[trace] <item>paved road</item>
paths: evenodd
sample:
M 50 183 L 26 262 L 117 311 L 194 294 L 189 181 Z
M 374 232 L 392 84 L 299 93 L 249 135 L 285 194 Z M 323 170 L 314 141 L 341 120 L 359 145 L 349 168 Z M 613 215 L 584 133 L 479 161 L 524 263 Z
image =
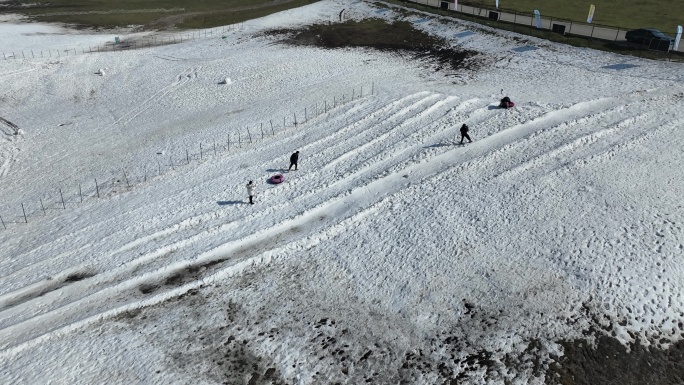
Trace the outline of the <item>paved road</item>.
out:
M 625 36 L 626 30 L 617 29 L 578 22 L 561 21 L 542 17 L 541 22 L 543 29 L 552 30 L 552 24 L 557 24 L 565 26 L 565 33 L 570 34 L 591 37 L 598 39 L 626 43 Z M 466 5 L 458 4 L 457 11 L 462 13 L 487 17 L 490 11 L 494 11 L 499 12 L 499 20 L 502 21 L 527 26 L 534 25 L 534 20 L 532 15 L 515 14 L 497 11 L 493 9 L 480 8 Z M 454 1 L 450 0 L 446 1 L 442 0 L 406 0 L 410 2 L 439 8 L 442 3 L 448 3 L 448 9 L 454 11 Z M 677 52 L 684 52 L 684 44 L 680 43 Z

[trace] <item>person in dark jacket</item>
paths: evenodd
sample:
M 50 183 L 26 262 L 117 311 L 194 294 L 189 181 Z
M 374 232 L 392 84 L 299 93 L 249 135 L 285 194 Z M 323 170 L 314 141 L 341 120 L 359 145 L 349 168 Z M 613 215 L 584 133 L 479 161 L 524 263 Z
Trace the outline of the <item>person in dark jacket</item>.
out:
M 460 144 L 464 144 L 463 143 L 464 138 L 468 139 L 469 142 L 473 142 L 472 141 L 468 134 L 469 128 L 466 124 L 463 124 L 460 129 L 461 139 Z
M 297 151 L 291 155 L 290 158 L 290 165 L 288 169 L 289 172 L 293 165 L 296 171 L 297 169 L 298 159 L 299 155 L 299 151 Z
M 512 106 L 512 103 L 509 97 L 507 96 L 501 99 L 499 107 L 508 109 L 509 108 Z

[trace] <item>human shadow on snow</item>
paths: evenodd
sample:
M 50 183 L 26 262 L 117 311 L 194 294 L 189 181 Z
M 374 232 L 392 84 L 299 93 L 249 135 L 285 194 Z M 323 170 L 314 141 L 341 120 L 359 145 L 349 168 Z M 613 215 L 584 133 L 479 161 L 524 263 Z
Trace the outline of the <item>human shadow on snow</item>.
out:
M 247 202 L 240 200 L 234 200 L 230 201 L 217 201 L 217 204 L 222 206 L 226 205 L 230 205 L 243 204 L 247 203 Z
M 436 148 L 450 146 L 454 145 L 454 143 L 436 143 L 438 144 L 427 145 L 429 146 L 425 146 L 422 148 Z

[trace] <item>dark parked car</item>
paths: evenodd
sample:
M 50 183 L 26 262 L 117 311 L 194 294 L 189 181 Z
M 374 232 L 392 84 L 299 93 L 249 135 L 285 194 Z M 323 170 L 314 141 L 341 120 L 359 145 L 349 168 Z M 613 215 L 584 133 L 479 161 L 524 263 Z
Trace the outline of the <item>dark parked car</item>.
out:
M 625 37 L 628 42 L 651 47 L 657 49 L 667 44 L 667 48 L 674 43 L 674 38 L 666 35 L 656 29 L 637 29 L 626 32 Z

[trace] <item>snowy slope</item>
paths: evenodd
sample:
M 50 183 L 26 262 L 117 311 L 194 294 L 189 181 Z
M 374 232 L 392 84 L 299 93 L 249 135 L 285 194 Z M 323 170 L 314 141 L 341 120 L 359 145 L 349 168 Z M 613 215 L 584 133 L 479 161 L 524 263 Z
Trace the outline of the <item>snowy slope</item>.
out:
M 464 73 L 458 82 L 396 57 L 364 50 L 327 50 L 279 45 L 260 31 L 330 20 L 344 8 L 350 17 L 402 18 L 395 12 L 376 13 L 368 4 L 329 0 L 248 23 L 225 39 L 218 37 L 141 50 L 76 56 L 67 58 L 0 62 L 1 116 L 23 130 L 17 136 L 4 125 L 0 145 L 0 212 L 8 227 L 0 230 L 0 384 L 174 383 L 442 383 L 455 377 L 466 383 L 544 383 L 543 371 L 562 351 L 560 340 L 582 337 L 589 328 L 603 328 L 626 344 L 638 336 L 661 348 L 682 338 L 682 204 L 684 70 L 680 65 L 628 58 L 502 34 L 462 22 L 433 20 L 416 26 L 451 39 L 454 45 L 482 52 L 483 69 Z M 285 170 L 290 153 L 300 150 L 300 169 L 286 174 L 286 184 L 267 185 L 268 176 Z M 256 206 L 244 204 L 247 180 L 257 181 Z M 474 143 L 457 146 L 459 126 L 466 121 Z M 513 110 L 495 109 L 503 89 L 517 104 Z M 95 197 L 94 178 L 106 179 L 100 199 Z M 540 364 L 524 356 L 535 345 Z M 88 197 L 80 204 L 77 185 L 82 184 Z M 59 188 L 67 192 L 66 210 L 61 208 Z M 513 50 L 530 44 L 540 48 L 523 53 Z M 28 208 L 29 223 L 23 223 L 22 202 Z M 477 32 L 462 39 L 453 36 L 467 30 Z M 244 137 L 247 127 L 254 136 L 252 144 Z M 49 203 L 44 216 L 39 199 Z

